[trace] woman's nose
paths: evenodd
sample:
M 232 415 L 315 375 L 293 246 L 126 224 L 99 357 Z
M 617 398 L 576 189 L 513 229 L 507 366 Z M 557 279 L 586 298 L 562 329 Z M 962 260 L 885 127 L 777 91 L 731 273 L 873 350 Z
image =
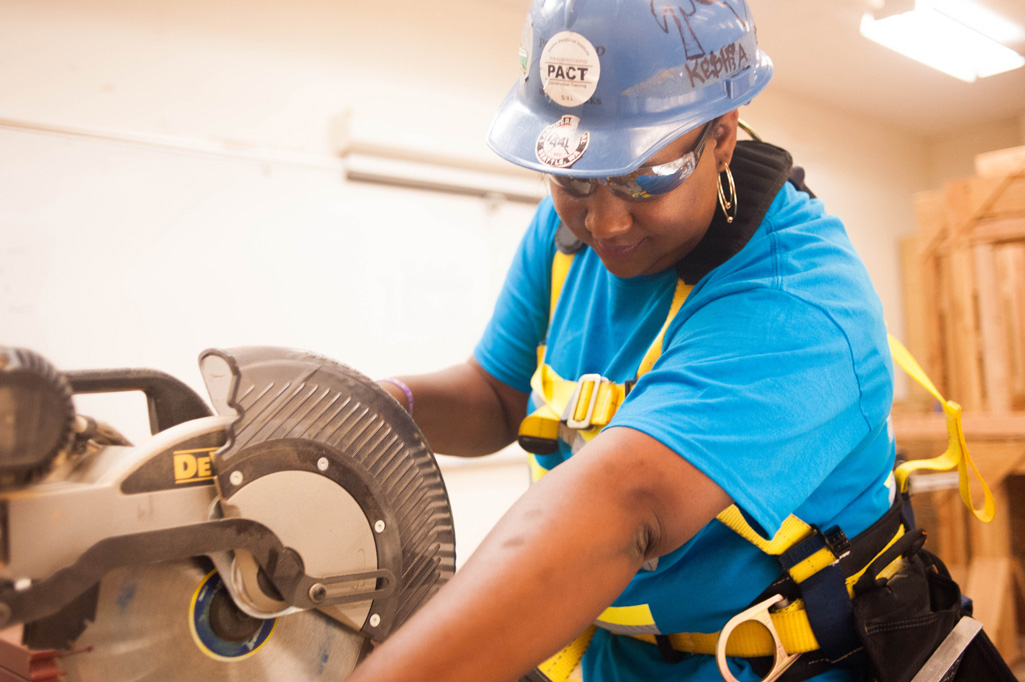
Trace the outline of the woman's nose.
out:
M 587 199 L 587 214 L 584 221 L 585 227 L 593 236 L 599 239 L 608 239 L 629 231 L 632 226 L 632 217 L 628 201 L 615 196 L 604 184 L 600 184 L 593 194 Z

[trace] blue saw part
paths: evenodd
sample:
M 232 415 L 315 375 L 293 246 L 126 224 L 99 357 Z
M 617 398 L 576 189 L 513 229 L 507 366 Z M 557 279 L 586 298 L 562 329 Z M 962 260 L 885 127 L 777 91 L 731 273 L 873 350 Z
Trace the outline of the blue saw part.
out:
M 198 586 L 190 607 L 190 628 L 196 643 L 204 653 L 216 659 L 231 660 L 245 658 L 254 654 L 272 635 L 277 619 L 258 620 L 240 613 L 233 604 L 218 571 L 210 571 Z M 225 632 L 225 628 L 216 624 L 218 607 L 221 602 L 241 616 L 232 635 Z

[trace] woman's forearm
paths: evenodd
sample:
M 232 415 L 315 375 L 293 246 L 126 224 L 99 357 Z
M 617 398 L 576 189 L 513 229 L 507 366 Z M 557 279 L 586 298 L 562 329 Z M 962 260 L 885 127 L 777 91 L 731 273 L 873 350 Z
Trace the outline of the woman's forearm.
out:
M 348 682 L 509 682 L 549 656 L 578 635 L 619 595 L 645 561 L 675 549 L 730 503 L 722 490 L 684 460 L 651 439 L 629 429 L 616 429 L 595 439 L 576 456 L 542 478 L 510 510 L 450 582 L 357 669 Z
M 519 420 L 525 416 L 527 396 L 503 384 L 489 375 L 472 359 L 465 363 L 429 374 L 398 377 L 413 394 L 413 418 L 435 452 L 451 455 L 475 456 L 493 453 L 515 440 Z M 380 386 L 404 407 L 408 405 L 407 395 L 395 384 L 381 382 Z

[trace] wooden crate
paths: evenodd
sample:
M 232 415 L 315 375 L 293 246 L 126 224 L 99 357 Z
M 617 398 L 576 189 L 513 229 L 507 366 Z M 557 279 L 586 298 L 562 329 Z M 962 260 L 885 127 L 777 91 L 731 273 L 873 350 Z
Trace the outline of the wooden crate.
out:
M 1025 147 L 978 156 L 975 176 L 947 183 L 943 188 L 915 196 L 916 233 L 901 243 L 906 318 L 904 341 L 944 397 L 962 404 L 968 445 L 983 476 L 994 492 L 998 516 L 989 524 L 980 523 L 968 514 L 955 490 L 939 491 L 916 497 L 915 508 L 930 536 L 929 544 L 953 570 L 964 590 L 976 601 L 976 613 L 1004 656 L 1012 662 L 1020 657 L 1017 636 L 1025 610 L 1025 575 L 1020 567 L 1025 548 L 1014 546 L 1014 540 L 1025 535 L 1025 529 L 1012 530 L 1012 520 L 1025 521 L 1025 505 L 1013 495 L 1009 476 L 1025 476 Z M 894 427 L 899 449 L 912 459 L 939 455 L 947 446 L 944 420 L 932 396 L 912 385 L 906 405 L 894 407 Z
M 916 195 L 917 233 L 902 243 L 906 311 L 906 343 L 943 394 L 957 400 L 967 410 L 998 412 L 1025 410 L 1025 147 L 980 157 L 977 166 L 987 174 L 950 182 L 942 189 Z M 930 399 L 915 392 L 912 402 L 923 407 Z

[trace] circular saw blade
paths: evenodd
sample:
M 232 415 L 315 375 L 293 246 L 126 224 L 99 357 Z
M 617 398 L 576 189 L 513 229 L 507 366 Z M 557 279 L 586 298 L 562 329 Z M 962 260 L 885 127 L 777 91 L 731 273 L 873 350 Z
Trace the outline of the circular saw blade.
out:
M 219 582 L 204 560 L 185 561 L 122 569 L 109 573 L 101 582 L 94 619 L 70 647 L 77 652 L 61 660 L 66 682 L 108 682 L 113 679 L 125 682 L 167 682 L 198 679 L 248 682 L 314 679 L 345 679 L 372 646 L 365 636 L 344 628 L 335 621 L 313 610 L 276 618 L 272 627 L 264 626 L 253 638 L 248 652 L 242 644 L 216 650 L 227 655 L 219 655 L 208 646 L 210 633 L 201 622 L 210 615 L 204 611 L 204 593 Z
M 215 407 L 221 415 L 235 414 L 227 445 L 217 452 L 215 465 L 219 490 L 226 503 L 260 477 L 286 469 L 303 470 L 330 478 L 354 498 L 373 529 L 377 548 L 376 567 L 393 572 L 396 589 L 389 595 L 374 597 L 371 616 L 361 630 L 379 642 L 406 620 L 455 573 L 455 540 L 451 509 L 441 472 L 427 441 L 407 412 L 372 380 L 352 368 L 312 353 L 271 347 L 246 347 L 226 350 L 209 349 L 200 355 L 200 364 Z M 264 524 L 266 520 L 259 507 L 247 511 L 245 517 Z M 308 548 L 292 546 L 303 556 Z

